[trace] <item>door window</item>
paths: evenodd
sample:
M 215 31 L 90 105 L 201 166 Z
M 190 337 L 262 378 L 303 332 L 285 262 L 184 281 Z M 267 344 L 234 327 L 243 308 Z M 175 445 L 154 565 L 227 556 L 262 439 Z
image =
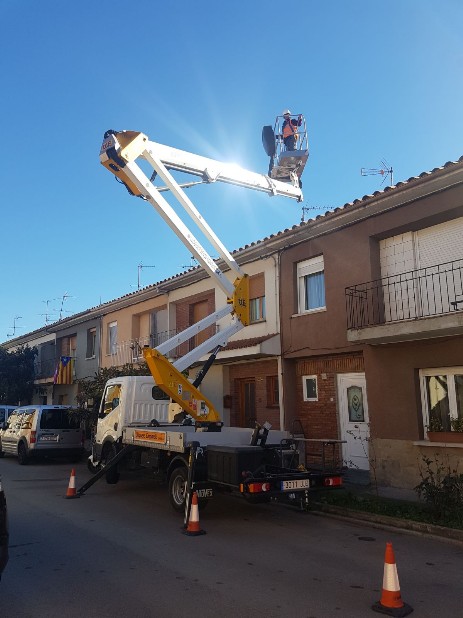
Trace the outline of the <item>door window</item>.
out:
M 110 385 L 106 390 L 104 400 L 103 413 L 107 414 L 111 412 L 119 405 L 120 401 L 121 386 L 119 383 L 114 385 Z
M 358 386 L 349 386 L 347 389 L 347 396 L 348 408 L 349 422 L 365 422 L 365 416 L 363 402 L 363 395 L 362 388 Z

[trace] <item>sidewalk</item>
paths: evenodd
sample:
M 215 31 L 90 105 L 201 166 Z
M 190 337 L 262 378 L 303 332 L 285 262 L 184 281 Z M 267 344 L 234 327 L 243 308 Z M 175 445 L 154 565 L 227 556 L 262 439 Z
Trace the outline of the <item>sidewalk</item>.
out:
M 377 495 L 381 497 L 397 500 L 402 500 L 410 502 L 419 502 L 419 498 L 416 492 L 412 489 L 407 489 L 382 486 L 375 487 L 370 480 L 369 471 L 349 469 L 345 472 L 343 480 L 345 489 L 353 493 L 360 494 Z

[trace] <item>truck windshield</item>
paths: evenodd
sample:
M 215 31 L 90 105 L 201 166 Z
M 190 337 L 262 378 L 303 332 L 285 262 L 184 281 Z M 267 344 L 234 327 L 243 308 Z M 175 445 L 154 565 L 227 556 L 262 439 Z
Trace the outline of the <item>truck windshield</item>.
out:
M 107 387 L 105 393 L 103 409 L 103 413 L 107 414 L 111 412 L 119 405 L 120 401 L 121 385 L 119 384 L 115 384 Z

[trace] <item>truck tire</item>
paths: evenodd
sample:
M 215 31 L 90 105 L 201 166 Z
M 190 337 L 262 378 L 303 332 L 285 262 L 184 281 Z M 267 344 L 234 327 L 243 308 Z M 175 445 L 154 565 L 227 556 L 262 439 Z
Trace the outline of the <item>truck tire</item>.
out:
M 175 511 L 180 512 L 184 512 L 185 508 L 185 493 L 188 474 L 186 467 L 182 465 L 174 469 L 169 479 L 168 492 L 169 490 L 169 499 L 171 504 Z
M 172 473 L 169 479 L 169 497 L 172 507 L 178 512 L 185 512 L 185 493 L 188 476 L 188 472 L 185 466 L 178 466 Z M 200 498 L 198 501 L 198 508 L 204 511 L 209 501 L 205 498 Z
M 18 463 L 21 465 L 26 465 L 29 461 L 29 459 L 26 444 L 25 446 L 24 442 L 20 442 L 18 446 Z
M 117 449 L 115 443 L 107 443 L 103 449 L 102 458 L 102 465 L 104 468 L 105 464 L 115 457 L 117 453 Z M 108 470 L 105 476 L 107 484 L 117 484 L 120 475 L 118 471 L 118 467 L 117 465 Z

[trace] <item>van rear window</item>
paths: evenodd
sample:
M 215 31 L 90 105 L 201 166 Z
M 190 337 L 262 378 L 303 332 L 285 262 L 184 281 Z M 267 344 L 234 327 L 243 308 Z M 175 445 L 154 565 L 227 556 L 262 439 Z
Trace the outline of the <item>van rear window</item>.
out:
M 79 428 L 80 424 L 79 418 L 75 415 L 71 415 L 67 409 L 44 409 L 41 414 L 40 425 L 40 429 L 74 429 Z

